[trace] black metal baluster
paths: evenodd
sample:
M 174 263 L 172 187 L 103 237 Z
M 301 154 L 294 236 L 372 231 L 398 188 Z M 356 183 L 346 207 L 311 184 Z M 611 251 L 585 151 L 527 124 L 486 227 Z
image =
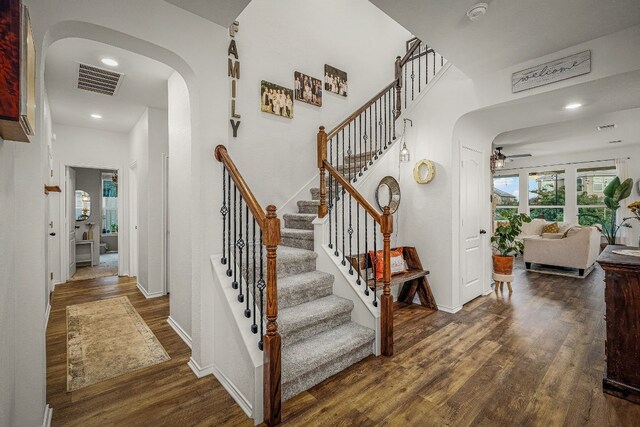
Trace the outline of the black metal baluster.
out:
M 421 91 L 421 57 L 422 59 L 421 51 L 422 49 L 421 48 L 422 42 L 420 42 L 418 48 L 418 93 L 422 92 Z
M 220 210 L 222 217 L 223 232 L 222 235 L 222 255 L 221 262 L 223 265 L 227 264 L 227 259 L 225 256 L 227 248 L 226 247 L 226 237 L 227 233 L 226 228 L 226 216 L 228 212 L 228 209 L 226 205 L 226 180 L 227 174 L 226 169 L 223 165 L 222 169 L 223 175 L 222 198 L 223 204 Z
M 367 110 L 366 110 L 362 113 L 364 113 L 364 133 L 363 137 L 365 146 L 365 154 L 366 152 L 364 167 L 364 171 L 368 171 L 368 158 L 370 155 L 370 148 L 368 152 L 367 149 L 367 140 L 369 139 L 367 133 Z
M 392 134 L 394 142 L 396 139 L 396 121 L 397 117 L 396 112 L 397 112 L 396 105 L 396 95 L 395 97 L 393 93 L 392 96 L 392 103 L 393 107 L 392 114 L 393 115 L 392 120 L 393 133 Z
M 339 247 L 338 238 L 338 208 L 337 204 L 339 199 L 338 194 L 338 180 L 334 178 L 334 185 L 335 195 L 334 199 L 336 204 L 335 203 L 334 215 L 335 237 L 335 249 L 334 254 L 335 256 L 339 256 L 338 245 Z
M 342 147 L 342 173 L 341 173 L 344 178 L 345 174 L 345 169 L 346 163 L 345 165 L 346 159 L 345 152 L 346 146 L 344 134 L 344 127 L 341 131 Z M 342 195 L 344 195 L 347 189 L 343 188 L 342 189 Z
M 348 172 L 349 182 L 353 181 L 352 180 L 352 169 L 353 155 L 351 137 L 351 123 L 349 123 L 348 128 L 348 141 L 349 145 L 348 154 Z
M 253 323 L 251 327 L 251 331 L 255 334 L 258 332 L 256 306 L 257 289 L 256 288 L 257 284 L 256 277 L 256 266 L 257 268 L 256 259 L 256 222 L 255 218 L 252 218 L 252 243 L 253 241 L 252 250 L 252 254 L 253 266 L 252 270 L 253 274 L 252 276 L 253 292 L 252 301 L 253 299 Z
M 373 128 L 372 109 L 370 105 L 368 109 L 369 113 L 369 130 L 370 146 L 369 165 L 373 165 L 373 155 L 375 154 L 375 150 L 373 147 L 373 132 L 374 126 Z
M 237 269 L 236 265 L 237 257 L 236 253 L 237 249 L 237 188 L 234 183 L 233 211 L 233 225 L 234 235 L 233 264 L 233 276 L 232 289 L 238 289 L 237 273 Z
M 364 152 L 362 150 L 362 112 L 359 116 L 359 124 L 358 128 L 359 134 L 360 150 L 361 156 L 365 157 L 364 156 Z M 363 175 L 362 166 L 360 163 L 361 159 L 360 158 L 358 159 L 359 163 L 359 171 L 358 175 L 361 176 Z M 365 153 L 366 151 L 366 139 L 365 141 Z M 366 164 L 365 162 L 365 166 L 366 168 Z
M 346 265 L 345 256 L 346 252 L 345 251 L 345 206 L 346 196 L 342 201 L 341 206 L 342 226 L 341 224 L 342 246 L 342 259 L 341 263 L 343 266 Z M 343 188 L 343 190 L 342 188 L 343 195 L 346 190 Z M 349 195 L 351 195 L 350 192 Z
M 356 233 L 357 241 L 357 264 L 358 276 L 356 282 L 359 286 L 361 283 L 361 273 L 362 273 L 360 260 L 361 256 L 360 247 L 360 236 L 361 232 L 360 225 L 360 207 L 359 203 L 356 203 L 356 229 L 357 235 Z
M 349 255 L 350 253 L 349 262 L 349 274 L 353 276 L 353 262 L 352 241 L 353 233 L 354 231 L 352 225 L 352 196 L 350 192 L 349 195 L 349 227 L 347 231 L 348 231 L 349 235 Z
M 378 160 L 379 145 L 378 124 L 378 104 L 376 100 L 374 103 L 374 122 L 375 144 L 375 150 L 374 159 Z
M 411 99 L 413 102 L 414 98 L 414 86 L 415 78 L 414 63 L 415 59 L 412 59 L 411 62 L 411 76 L 410 74 L 411 80 Z
M 377 266 L 379 261 L 378 256 L 376 238 L 377 240 L 377 222 L 373 219 L 373 245 L 374 249 L 373 266 L 372 265 L 373 273 L 374 288 L 373 291 L 374 296 L 373 305 L 377 307 L 378 303 L 377 302 Z
M 336 137 L 336 162 L 335 167 L 337 170 L 339 163 L 339 146 L 340 148 L 339 134 L 336 134 L 335 139 Z M 337 181 L 336 179 L 336 190 L 335 197 L 336 201 L 340 200 L 340 196 L 338 192 Z M 337 240 L 337 232 L 336 234 L 336 242 Z
M 354 150 L 355 154 L 352 159 L 353 163 L 353 182 L 357 182 L 359 165 L 360 158 L 360 154 L 358 151 L 357 128 L 356 119 L 353 119 L 353 140 Z
M 240 281 L 242 280 L 243 266 L 243 249 L 245 245 L 245 241 L 243 239 L 242 227 L 243 221 L 243 211 L 242 207 L 243 203 L 243 197 L 240 193 L 239 202 L 239 234 L 237 242 L 237 247 L 239 251 L 239 256 L 238 261 L 240 276 Z M 242 286 L 240 282 L 239 286 L 236 282 L 236 286 L 238 286 L 239 292 L 237 299 L 240 303 L 244 302 L 244 296 Z
M 247 242 L 247 248 L 245 252 L 246 260 L 245 258 L 246 272 L 245 278 L 246 288 L 246 293 L 245 291 L 246 299 L 246 305 L 245 309 L 244 314 L 246 318 L 251 318 L 251 311 L 249 307 L 250 302 L 249 294 L 250 296 L 249 283 L 249 248 L 248 244 L 249 236 L 249 208 L 248 204 L 245 204 L 246 208 L 245 213 L 245 234 Z
M 332 218 L 332 212 L 334 204 L 333 191 L 333 176 L 330 174 L 328 174 L 328 206 L 329 228 L 329 248 L 333 248 L 333 239 Z M 337 234 L 336 236 L 336 244 L 337 242 Z
M 436 55 L 435 51 L 431 51 L 433 52 L 433 76 L 435 76 L 436 72 Z
M 258 287 L 260 294 L 260 340 L 258 344 L 258 349 L 263 350 L 264 324 L 264 318 L 265 314 L 264 309 L 264 290 L 266 286 L 266 282 L 264 281 L 263 258 L 263 232 L 260 228 L 260 278 L 258 282 Z
M 442 55 L 440 55 L 440 61 L 441 59 L 440 63 L 441 61 L 441 67 L 443 67 L 444 63 L 444 59 Z
M 403 67 L 404 69 L 404 107 L 406 110 L 407 106 L 407 79 L 408 67 L 406 67 L 406 63 Z
M 383 108 L 382 101 L 382 97 L 378 102 L 379 117 L 376 118 L 378 125 L 378 139 L 380 140 L 378 146 L 378 153 L 380 156 L 383 152 L 383 145 L 381 140 L 383 139 L 383 125 L 384 123 L 383 118 L 383 114 L 382 110 Z
M 366 210 L 364 212 L 364 222 L 365 226 L 364 235 L 365 240 L 364 244 L 365 254 L 365 284 L 364 293 L 367 297 L 369 294 L 369 282 L 368 284 L 369 276 L 369 262 L 366 261 L 370 259 L 369 255 L 368 244 L 368 225 L 367 227 L 368 219 L 368 214 Z

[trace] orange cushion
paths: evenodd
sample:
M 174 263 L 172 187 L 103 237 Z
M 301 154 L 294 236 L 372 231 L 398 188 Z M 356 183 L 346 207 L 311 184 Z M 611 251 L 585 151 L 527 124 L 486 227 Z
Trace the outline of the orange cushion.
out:
M 405 261 L 403 255 L 403 247 L 399 247 L 390 251 L 391 261 L 391 275 L 402 273 L 409 271 L 405 268 Z M 373 268 L 375 265 L 375 276 L 376 280 L 382 280 L 384 275 L 384 255 L 383 250 L 375 252 L 369 250 L 369 254 Z

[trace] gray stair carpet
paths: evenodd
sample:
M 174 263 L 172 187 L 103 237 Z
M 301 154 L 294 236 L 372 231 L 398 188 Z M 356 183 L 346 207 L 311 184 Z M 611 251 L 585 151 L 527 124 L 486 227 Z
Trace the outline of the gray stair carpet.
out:
M 298 214 L 284 214 L 284 227 L 281 231 L 282 243 L 277 252 L 278 292 L 278 325 L 282 340 L 282 397 L 284 401 L 317 384 L 373 353 L 375 331 L 351 321 L 351 315 L 354 305 L 352 301 L 333 295 L 334 276 L 316 269 L 317 254 L 313 252 L 314 244 L 313 220 L 317 217 L 319 193 L 316 189 L 311 189 L 312 200 L 298 202 Z

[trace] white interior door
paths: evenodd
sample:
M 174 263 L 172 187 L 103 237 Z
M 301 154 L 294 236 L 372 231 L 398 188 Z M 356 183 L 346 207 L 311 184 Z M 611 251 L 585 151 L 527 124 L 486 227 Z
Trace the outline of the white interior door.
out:
M 65 229 L 67 230 L 69 243 L 68 250 L 69 255 L 68 278 L 70 278 L 76 273 L 76 267 L 75 220 L 75 170 L 67 167 L 66 172 L 65 186 L 66 202 Z
M 461 258 L 460 263 L 462 274 L 462 304 L 466 303 L 482 294 L 483 285 L 484 246 L 482 236 L 484 232 L 481 228 L 482 205 L 480 197 L 483 193 L 482 164 L 482 153 L 462 146 L 461 153 L 461 190 L 460 194 L 461 222 Z
M 130 275 L 137 277 L 138 273 L 138 188 L 137 165 L 135 164 L 130 167 L 130 184 L 129 195 L 130 199 L 129 203 L 130 209 Z

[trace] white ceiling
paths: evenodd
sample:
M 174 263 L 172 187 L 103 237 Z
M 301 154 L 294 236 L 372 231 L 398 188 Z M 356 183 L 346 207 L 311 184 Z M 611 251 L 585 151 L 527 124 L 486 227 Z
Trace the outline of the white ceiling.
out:
M 56 123 L 121 132 L 129 132 L 143 113 L 146 107 L 167 109 L 167 81 L 173 70 L 168 66 L 143 56 L 105 44 L 84 39 L 71 38 L 61 40 L 55 43 L 48 49 L 45 67 L 45 83 L 52 114 L 52 119 Z M 121 86 L 114 97 L 81 90 L 75 87 L 78 62 L 125 74 Z M 112 58 L 120 62 L 118 67 L 107 67 L 99 61 L 104 57 Z M 89 117 L 94 113 L 102 115 L 103 119 L 97 120 Z
M 494 146 L 503 146 L 505 155 L 530 153 L 535 156 L 623 146 L 640 143 L 640 70 L 592 81 L 508 102 L 473 112 L 462 119 L 474 128 L 481 128 L 489 135 L 496 135 L 493 142 Z M 615 122 L 619 126 L 611 132 L 597 132 L 595 126 Z M 567 110 L 562 107 L 573 102 L 581 102 L 583 107 L 573 110 Z M 608 140 L 623 139 L 623 143 L 609 145 Z
M 215 23 L 224 27 L 229 27 L 249 3 L 252 0 L 165 0 L 165 1 Z
M 565 122 L 554 123 L 506 132 L 498 136 L 494 141 L 494 146 L 504 146 L 503 152 L 508 155 L 528 153 L 537 156 L 574 152 L 606 149 L 634 145 L 640 145 L 640 108 L 631 109 L 587 117 Z M 616 124 L 615 129 L 598 131 L 597 126 L 605 124 Z M 612 140 L 623 140 L 619 143 L 609 144 Z
M 479 21 L 471 22 L 466 16 L 466 12 L 477 0 L 369 0 L 422 40 L 435 48 L 457 67 L 471 77 L 515 65 L 525 61 L 552 53 L 635 25 L 640 24 L 640 0 L 482 0 L 490 4 L 488 11 Z

